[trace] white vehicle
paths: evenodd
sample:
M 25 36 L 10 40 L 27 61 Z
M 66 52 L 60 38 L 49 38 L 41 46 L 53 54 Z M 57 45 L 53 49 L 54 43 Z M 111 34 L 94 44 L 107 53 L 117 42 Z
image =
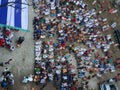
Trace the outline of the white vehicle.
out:
M 100 86 L 100 90 L 118 90 L 118 87 L 116 83 L 112 82 L 113 83 L 109 82 L 111 83 L 104 83 L 101 85 Z

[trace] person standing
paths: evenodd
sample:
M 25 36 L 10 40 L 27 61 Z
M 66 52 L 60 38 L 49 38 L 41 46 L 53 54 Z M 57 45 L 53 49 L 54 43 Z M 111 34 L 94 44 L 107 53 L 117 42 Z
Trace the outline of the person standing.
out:
M 19 37 L 18 41 L 17 39 L 17 44 L 22 44 L 22 42 L 26 39 L 23 37 Z

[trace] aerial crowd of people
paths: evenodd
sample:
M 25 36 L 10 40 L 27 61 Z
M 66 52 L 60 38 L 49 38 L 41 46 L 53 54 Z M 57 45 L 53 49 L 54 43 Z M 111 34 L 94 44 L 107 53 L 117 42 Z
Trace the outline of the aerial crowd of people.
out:
M 73 77 L 70 79 L 74 82 L 74 78 L 76 79 L 75 82 L 78 82 L 79 78 L 86 82 L 86 84 L 81 87 L 85 89 L 85 88 L 90 89 L 90 88 L 87 81 L 88 81 L 92 78 L 98 78 L 98 79 L 102 77 L 106 74 L 110 72 L 115 72 L 115 67 L 112 54 L 110 50 L 110 47 L 115 45 L 116 44 L 112 39 L 112 38 L 111 34 L 105 34 L 103 33 L 113 28 L 109 24 L 106 18 L 100 16 L 101 12 L 97 12 L 96 9 L 97 8 L 89 9 L 87 5 L 84 1 L 60 0 L 46 0 L 36 4 L 35 9 L 35 11 L 38 15 L 34 18 L 33 22 L 34 34 L 34 39 L 37 44 L 37 42 L 42 41 L 43 46 L 36 46 L 36 44 L 35 45 L 35 63 L 37 60 L 37 65 L 43 63 L 47 66 L 47 71 L 44 72 L 44 81 L 47 80 L 54 80 L 54 78 L 58 78 L 57 74 L 53 72 L 58 72 L 58 65 L 59 67 L 59 72 L 61 77 L 60 81 L 61 85 L 63 85 L 60 90 L 64 90 L 64 88 L 70 88 L 73 86 L 71 85 L 76 86 L 76 84 L 75 83 L 70 83 L 70 87 L 69 84 L 69 75 Z M 62 78 L 64 75 L 63 70 L 64 69 L 66 69 L 67 75 L 65 75 L 66 76 L 67 84 L 66 83 Z M 71 54 L 72 55 L 76 58 L 75 59 L 69 60 L 65 56 L 69 54 L 71 58 Z M 72 60 L 77 63 L 75 66 L 72 62 L 71 62 Z M 42 74 L 41 65 L 39 68 Z M 41 49 L 38 54 L 38 50 Z M 39 55 L 37 57 L 36 54 L 37 54 Z M 43 78 L 39 80 L 43 80 Z M 72 69 L 69 68 L 72 67 Z M 66 87 L 64 85 L 65 83 Z M 51 45 L 52 42 L 52 47 Z M 100 54 L 102 53 L 103 55 Z

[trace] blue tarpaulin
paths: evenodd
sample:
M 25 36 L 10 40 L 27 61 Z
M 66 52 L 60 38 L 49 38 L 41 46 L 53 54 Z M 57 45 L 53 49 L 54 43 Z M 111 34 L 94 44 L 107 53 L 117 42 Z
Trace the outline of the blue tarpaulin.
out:
M 28 0 L 0 0 L 0 26 L 4 26 L 12 28 L 17 28 L 15 29 L 21 30 L 28 31 L 28 5 L 25 5 L 28 3 Z M 26 3 L 26 4 L 22 4 L 22 3 Z M 14 3 L 11 3 L 12 2 Z

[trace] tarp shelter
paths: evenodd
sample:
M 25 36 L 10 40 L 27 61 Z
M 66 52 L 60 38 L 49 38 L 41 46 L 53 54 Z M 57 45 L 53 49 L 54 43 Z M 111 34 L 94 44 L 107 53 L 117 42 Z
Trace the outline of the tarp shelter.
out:
M 29 31 L 28 28 L 28 5 L 26 5 L 28 2 L 28 0 L 0 0 L 0 26 L 4 26 L 6 27 L 13 28 L 24 31 Z

